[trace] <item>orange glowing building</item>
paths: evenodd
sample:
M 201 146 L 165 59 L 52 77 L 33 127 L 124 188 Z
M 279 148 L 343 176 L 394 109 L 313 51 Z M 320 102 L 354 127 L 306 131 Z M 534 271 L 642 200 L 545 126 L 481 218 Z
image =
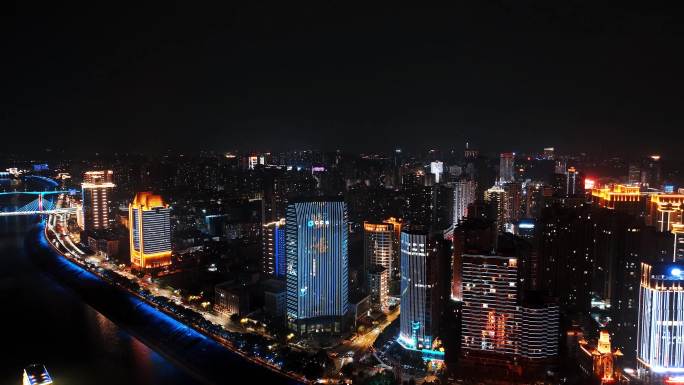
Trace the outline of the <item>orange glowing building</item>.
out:
M 608 331 L 602 330 L 600 333 L 599 338 L 595 345 L 590 343 L 583 338 L 579 340 L 579 348 L 591 366 L 591 370 L 594 376 L 599 379 L 601 384 L 607 384 L 616 383 L 620 376 L 619 368 L 616 364 L 616 360 L 623 356 L 622 352 L 618 349 L 612 351 L 610 337 Z
M 135 195 L 133 202 L 129 206 L 130 255 L 133 268 L 141 269 L 156 268 L 167 266 L 171 264 L 171 253 L 170 208 L 163 201 L 161 197 L 150 192 L 141 192 Z
M 671 231 L 674 224 L 682 223 L 684 207 L 684 194 L 657 194 L 651 196 L 648 205 L 647 225 L 655 226 L 658 231 L 663 232 Z
M 674 224 L 672 227 L 672 232 L 674 235 L 673 261 L 675 262 L 684 260 L 684 224 Z
M 645 202 L 645 194 L 641 194 L 639 186 L 616 184 L 591 190 L 592 201 L 599 206 L 605 208 L 625 212 L 639 216 L 642 213 Z

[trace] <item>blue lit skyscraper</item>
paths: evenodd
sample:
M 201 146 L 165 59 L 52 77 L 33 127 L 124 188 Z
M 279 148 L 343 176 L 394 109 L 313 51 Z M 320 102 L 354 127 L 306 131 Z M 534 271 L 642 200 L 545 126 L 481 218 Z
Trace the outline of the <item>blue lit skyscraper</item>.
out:
M 430 242 L 430 235 L 419 226 L 408 226 L 401 231 L 401 302 L 399 343 L 407 349 L 432 349 L 438 328 L 439 310 L 438 277 L 437 272 L 439 265 L 438 261 L 439 253 L 438 247 L 434 242 Z
M 639 364 L 639 373 L 648 376 L 660 376 L 684 372 L 684 289 L 684 265 L 678 264 L 661 264 L 653 265 L 646 263 L 641 263 L 641 277 L 637 345 L 637 360 Z
M 348 225 L 346 204 L 342 201 L 319 199 L 292 202 L 288 205 L 286 217 L 286 270 L 287 292 L 287 314 L 290 327 L 303 334 L 313 332 L 331 332 L 336 333 L 342 331 L 342 321 L 348 310 Z

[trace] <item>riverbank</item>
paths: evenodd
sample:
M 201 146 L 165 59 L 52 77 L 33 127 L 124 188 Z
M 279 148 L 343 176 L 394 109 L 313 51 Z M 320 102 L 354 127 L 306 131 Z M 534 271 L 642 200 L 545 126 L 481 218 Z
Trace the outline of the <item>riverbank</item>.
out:
M 239 379 L 249 378 L 253 380 L 292 384 L 304 382 L 286 374 L 277 372 L 274 368 L 259 364 L 242 353 L 233 350 L 218 341 L 215 336 L 208 336 L 175 319 L 144 299 L 110 283 L 95 271 L 90 270 L 58 252 L 47 240 L 45 232 L 45 224 L 41 223 L 31 230 L 26 239 L 26 248 L 45 267 L 47 271 L 73 290 L 92 306 L 140 338 L 147 344 L 162 352 L 175 362 L 208 383 L 231 383 Z M 232 373 L 225 368 L 240 367 L 239 372 Z

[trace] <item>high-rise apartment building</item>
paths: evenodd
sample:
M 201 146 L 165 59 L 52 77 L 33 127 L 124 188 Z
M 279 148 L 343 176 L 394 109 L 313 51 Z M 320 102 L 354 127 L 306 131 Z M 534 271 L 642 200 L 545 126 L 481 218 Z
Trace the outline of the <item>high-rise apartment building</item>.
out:
M 507 192 L 501 187 L 496 185 L 485 191 L 484 196 L 484 201 L 490 204 L 492 212 L 492 218 L 496 223 L 497 229 L 503 232 L 507 223 L 509 222 L 509 201 Z
M 518 339 L 519 328 L 516 318 L 518 302 L 518 259 L 500 256 L 464 254 L 462 258 L 462 274 L 463 296 L 462 351 L 465 356 L 481 352 L 510 355 L 515 355 L 519 354 Z
M 170 208 L 164 202 L 161 197 L 150 192 L 139 192 L 134 198 L 133 202 L 129 205 L 130 247 L 131 262 L 134 268 L 140 269 L 157 268 L 170 265 L 172 252 L 171 243 Z
M 389 275 L 386 268 L 380 265 L 371 265 L 367 271 L 369 291 L 371 299 L 371 305 L 373 309 L 385 312 L 389 311 Z
M 518 182 L 512 182 L 510 183 L 503 184 L 502 188 L 505 192 L 506 203 L 505 205 L 507 209 L 505 220 L 508 223 L 515 223 L 520 219 L 523 212 L 522 208 L 523 206 L 523 195 L 522 184 Z
M 112 191 L 115 186 L 113 182 L 113 172 L 110 170 L 102 171 L 89 171 L 84 173 L 82 188 L 84 223 L 85 229 L 88 231 L 104 229 L 108 228 L 110 224 L 109 212 Z
M 509 364 L 521 359 L 531 362 L 549 361 L 558 355 L 559 326 L 559 308 L 557 304 L 544 298 L 537 292 L 530 292 L 523 302 L 521 296 L 519 259 L 500 255 L 463 254 L 462 259 L 463 306 L 462 311 L 461 351 L 464 358 L 473 362 L 488 362 L 494 364 Z
M 466 179 L 462 179 L 454 182 L 454 212 L 453 225 L 455 226 L 468 216 L 468 208 L 476 199 L 477 186 L 475 181 Z
M 338 333 L 342 331 L 344 318 L 348 310 L 348 221 L 346 204 L 338 200 L 320 199 L 293 201 L 287 207 L 285 242 L 286 246 L 287 316 L 290 328 L 300 333 L 325 332 Z
M 274 277 L 284 277 L 286 269 L 285 252 L 285 218 L 276 221 L 270 222 L 263 225 L 262 232 L 262 254 L 261 269 L 263 274 Z
M 368 276 L 367 277 L 372 300 L 372 306 L 383 311 L 387 311 L 387 301 L 389 294 L 389 282 L 394 276 L 392 272 L 399 271 L 396 258 L 398 242 L 397 237 L 401 228 L 401 223 L 393 219 L 378 223 L 364 222 L 364 262 Z
M 560 318 L 559 320 L 560 310 L 558 304 L 540 296 L 538 292 L 532 293 L 528 292 L 518 314 L 520 319 L 519 342 L 520 347 L 519 352 L 519 356 L 529 361 L 546 360 L 556 357 L 559 353 L 558 348 L 559 332 Z

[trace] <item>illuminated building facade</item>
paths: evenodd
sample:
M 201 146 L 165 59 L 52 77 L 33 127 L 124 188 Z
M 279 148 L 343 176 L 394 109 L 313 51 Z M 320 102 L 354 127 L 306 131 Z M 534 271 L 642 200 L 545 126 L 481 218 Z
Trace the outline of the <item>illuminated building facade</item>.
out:
M 578 170 L 574 167 L 569 167 L 566 173 L 566 190 L 565 192 L 566 196 L 571 196 L 584 193 L 584 189 L 580 174 Z
M 265 165 L 266 163 L 266 157 L 262 154 L 253 154 L 249 156 L 248 156 L 246 160 L 248 170 L 252 170 L 258 167 L 256 166 Z
M 560 320 L 559 316 L 560 312 L 559 307 L 556 303 L 539 298 L 528 298 L 520 308 L 519 353 L 521 357 L 530 361 L 547 360 L 558 356 L 558 345 Z
M 592 201 L 600 207 L 629 213 L 639 217 L 644 209 L 642 208 L 643 202 L 639 186 L 614 184 L 610 186 L 592 189 Z
M 461 227 L 454 230 L 452 242 L 452 256 L 451 265 L 452 271 L 450 297 L 452 301 L 462 302 L 463 298 L 462 269 L 462 259 L 465 246 L 465 235 Z
M 522 198 L 523 200 L 522 184 L 518 182 L 513 182 L 509 183 L 503 184 L 502 188 L 504 189 L 506 201 L 505 206 L 507 208 L 505 221 L 508 223 L 516 222 L 520 219 L 522 211 Z
M 388 312 L 389 282 L 389 275 L 385 267 L 378 265 L 371 265 L 368 271 L 368 281 L 371 303 L 371 307 L 384 312 Z
M 674 224 L 682 223 L 684 208 L 684 194 L 656 194 L 651 196 L 648 205 L 647 223 L 650 225 L 655 226 L 658 231 L 663 232 L 671 231 Z
M 364 261 L 368 275 L 368 282 L 371 295 L 372 306 L 377 309 L 387 311 L 387 299 L 389 295 L 389 283 L 392 277 L 392 272 L 400 270 L 396 264 L 397 260 L 396 255 L 397 251 L 397 230 L 400 231 L 401 223 L 391 219 L 381 223 L 376 223 L 364 222 Z
M 516 317 L 518 310 L 518 259 L 500 256 L 464 254 L 462 268 L 463 295 L 461 347 L 463 356 L 486 354 L 516 356 L 519 352 L 519 332 Z
M 468 216 L 468 208 L 476 199 L 477 183 L 472 180 L 462 179 L 454 182 L 454 213 L 453 224 L 455 226 L 465 218 Z
M 684 372 L 684 265 L 676 264 L 661 264 L 653 265 L 646 263 L 641 263 L 641 276 L 637 344 L 637 356 L 640 372 L 655 375 Z
M 130 245 L 131 262 L 134 268 L 143 269 L 164 267 L 170 265 L 172 252 L 171 245 L 170 208 L 163 201 L 161 197 L 150 192 L 139 192 L 134 198 L 133 202 L 129 205 Z
M 399 344 L 408 349 L 432 349 L 437 336 L 440 306 L 440 298 L 438 290 L 439 282 L 438 274 L 440 253 L 437 243 L 432 241 L 426 229 L 420 226 L 407 226 L 401 232 L 401 303 Z
M 484 200 L 491 205 L 494 212 L 495 220 L 498 231 L 504 231 L 507 222 L 509 217 L 509 201 L 507 193 L 504 189 L 497 185 L 485 191 L 484 196 Z
M 520 258 L 500 255 L 488 255 L 464 253 L 462 257 L 462 302 L 461 353 L 464 365 L 478 367 L 484 364 L 529 372 L 544 372 L 543 368 L 554 363 L 559 353 L 560 310 L 557 301 L 546 296 L 544 291 L 524 290 L 522 278 L 526 275 Z
M 111 197 L 112 191 L 115 186 L 113 182 L 113 173 L 110 169 L 105 171 L 89 171 L 84 173 L 82 188 L 84 223 L 85 229 L 90 231 L 108 228 L 110 224 L 109 215 L 109 204 Z
M 391 262 L 390 274 L 389 276 L 391 281 L 400 279 L 400 254 L 401 232 L 403 223 L 400 219 L 391 217 L 383 221 L 383 223 L 391 224 L 393 229 L 393 237 L 392 239 L 393 243 L 392 250 L 393 250 Z
M 462 263 L 463 254 L 467 252 L 471 254 L 476 250 L 478 251 L 491 249 L 496 241 L 497 233 L 493 224 L 488 221 L 479 220 L 475 218 L 469 218 L 454 229 L 452 241 L 451 270 L 451 300 L 459 302 L 463 300 Z
M 323 332 L 338 333 L 342 331 L 343 318 L 348 312 L 348 223 L 346 203 L 335 200 L 308 200 L 292 202 L 288 205 L 286 221 L 286 270 L 287 292 L 287 314 L 289 327 L 300 333 Z
M 506 183 L 513 182 L 515 179 L 514 169 L 515 157 L 515 153 L 508 152 L 510 153 L 500 153 L 499 177 L 500 183 Z
M 598 341 L 588 341 L 581 337 L 578 342 L 580 350 L 584 357 L 580 361 L 580 366 L 588 375 L 592 375 L 598 380 L 600 384 L 607 384 L 616 383 L 622 374 L 617 361 L 623 354 L 619 349 L 613 350 L 611 346 L 611 342 L 609 332 L 601 329 Z
M 268 223 L 263 225 L 262 232 L 262 260 L 261 265 L 262 273 L 268 276 L 279 277 L 284 277 L 286 272 L 285 249 L 285 219 Z
M 444 172 L 444 166 L 443 162 L 439 161 L 434 161 L 430 163 L 430 173 L 434 175 L 435 183 L 440 183 L 442 176 Z
M 674 236 L 673 258 L 674 262 L 684 261 L 684 224 L 674 224 L 672 228 L 672 232 Z

